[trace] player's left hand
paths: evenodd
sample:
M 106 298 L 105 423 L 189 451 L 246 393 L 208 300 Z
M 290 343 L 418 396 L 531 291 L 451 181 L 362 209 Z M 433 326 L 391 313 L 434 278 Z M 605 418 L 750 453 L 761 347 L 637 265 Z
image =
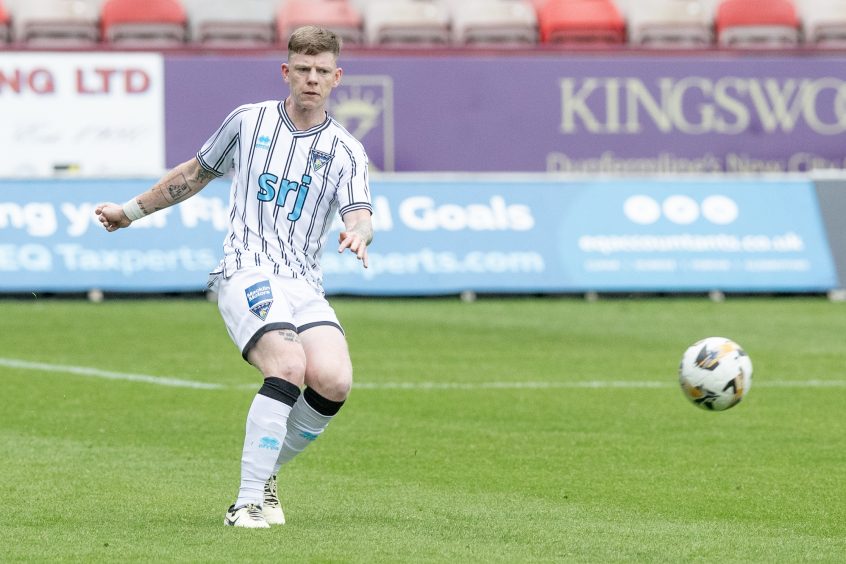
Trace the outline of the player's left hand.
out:
M 338 251 L 339 253 L 343 253 L 345 249 L 348 249 L 356 255 L 358 259 L 362 261 L 364 267 L 368 268 L 367 239 L 353 229 L 346 231 L 342 231 L 339 236 L 339 241 L 340 245 Z

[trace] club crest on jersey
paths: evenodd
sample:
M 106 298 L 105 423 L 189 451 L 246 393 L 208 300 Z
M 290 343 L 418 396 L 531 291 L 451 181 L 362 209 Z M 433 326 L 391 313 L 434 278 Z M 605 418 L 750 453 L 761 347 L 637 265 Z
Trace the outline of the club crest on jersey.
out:
M 315 171 L 319 170 L 329 163 L 332 160 L 333 156 L 329 154 L 316 150 L 311 150 L 311 162 L 312 166 Z
M 266 320 L 269 310 L 273 303 L 273 297 L 269 281 L 265 280 L 248 287 L 245 291 L 248 306 L 251 312 L 264 322 Z

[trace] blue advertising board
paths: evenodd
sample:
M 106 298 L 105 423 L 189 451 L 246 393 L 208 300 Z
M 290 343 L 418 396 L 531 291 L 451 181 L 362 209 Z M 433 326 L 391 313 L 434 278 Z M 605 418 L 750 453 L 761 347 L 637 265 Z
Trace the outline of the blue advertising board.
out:
M 812 183 L 805 180 L 718 179 L 630 180 L 528 180 L 518 177 L 460 181 L 382 181 L 376 186 L 378 231 L 368 271 L 350 268 L 336 256 L 324 261 L 328 288 L 351 293 L 418 294 L 452 293 L 467 290 L 486 292 L 633 291 L 822 291 L 838 286 L 833 263 L 820 218 Z
M 787 178 L 704 178 L 594 180 L 524 175 L 488 177 L 458 175 L 449 177 L 413 177 L 383 176 L 373 181 L 375 240 L 369 251 L 370 268 L 366 269 L 349 253 L 337 254 L 330 243 L 322 258 L 327 293 L 367 295 L 430 295 L 462 292 L 530 293 L 600 291 L 671 291 L 816 292 L 839 287 L 812 181 Z M 200 194 L 175 207 L 151 215 L 116 233 L 105 233 L 92 213 L 98 201 L 123 201 L 149 188 L 153 179 L 130 180 L 0 181 L 0 292 L 79 291 L 95 288 L 110 291 L 202 291 L 207 273 L 217 265 L 227 227 L 228 181 L 216 180 Z
M 13 292 L 82 291 L 94 288 L 119 291 L 196 291 L 204 288 L 207 273 L 217 264 L 225 226 L 225 185 L 212 186 L 186 204 L 164 210 L 136 222 L 130 228 L 109 234 L 100 225 L 94 213 L 97 204 L 106 201 L 122 202 L 148 189 L 153 179 L 123 180 L 11 180 L 0 182 L 0 291 Z
M 715 179 L 694 181 L 662 180 L 593 183 L 577 187 L 575 198 L 565 209 L 558 228 L 563 273 L 573 287 L 613 290 L 651 290 L 811 291 L 827 289 L 837 284 L 833 263 L 820 217 L 812 182 L 804 180 L 780 181 Z

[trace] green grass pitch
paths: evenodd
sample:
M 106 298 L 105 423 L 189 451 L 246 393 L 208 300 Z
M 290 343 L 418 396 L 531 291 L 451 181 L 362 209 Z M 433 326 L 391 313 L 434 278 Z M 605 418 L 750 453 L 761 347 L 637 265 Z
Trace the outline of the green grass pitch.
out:
M 349 335 L 357 382 L 346 406 L 319 441 L 280 473 L 280 490 L 289 524 L 261 532 L 223 528 L 223 514 L 236 495 L 245 413 L 261 380 L 230 343 L 214 305 L 201 300 L 113 300 L 98 304 L 35 298 L 0 301 L 0 503 L 0 561 L 395 562 L 844 562 L 846 553 L 846 305 L 817 298 L 731 298 L 720 304 L 701 298 L 579 300 L 571 298 L 485 298 L 470 304 L 453 299 L 337 299 L 333 301 Z M 676 369 L 686 346 L 707 335 L 732 337 L 748 351 L 755 368 L 751 392 L 739 406 L 722 413 L 705 412 L 690 404 L 678 390 Z M 169 386 L 145 376 L 216 385 L 207 387 Z

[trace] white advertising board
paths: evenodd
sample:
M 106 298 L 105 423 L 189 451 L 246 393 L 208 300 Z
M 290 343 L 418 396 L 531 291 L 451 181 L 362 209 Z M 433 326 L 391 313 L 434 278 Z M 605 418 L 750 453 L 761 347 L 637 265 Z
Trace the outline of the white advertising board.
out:
M 158 175 L 165 168 L 164 111 L 164 65 L 162 55 L 149 53 L 0 53 L 0 177 L 45 177 L 63 173 L 76 173 L 88 176 Z

